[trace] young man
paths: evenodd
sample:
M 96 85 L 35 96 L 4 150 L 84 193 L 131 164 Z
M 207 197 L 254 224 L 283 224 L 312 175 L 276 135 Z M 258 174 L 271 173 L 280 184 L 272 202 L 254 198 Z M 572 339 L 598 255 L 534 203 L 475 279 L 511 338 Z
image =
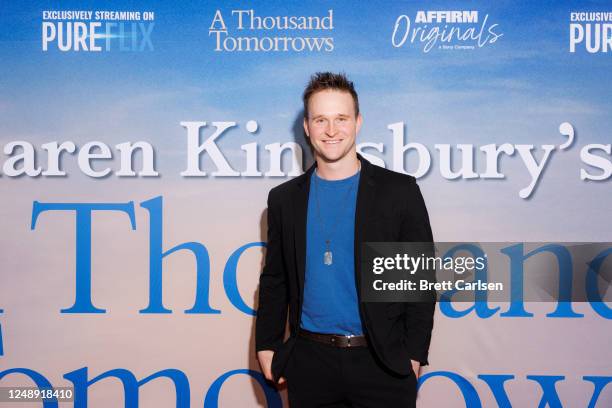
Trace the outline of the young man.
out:
M 268 239 L 265 265 L 260 278 L 259 307 L 256 324 L 256 346 L 259 363 L 266 378 L 277 383 L 286 382 L 291 407 L 347 406 L 366 407 L 415 407 L 419 366 L 427 364 L 435 303 L 388 303 L 360 302 L 360 250 L 362 242 L 432 242 L 433 238 L 424 201 L 414 178 L 372 165 L 356 152 L 356 136 L 362 124 L 357 94 L 352 83 L 344 75 L 326 72 L 313 75 L 304 93 L 304 129 L 312 147 L 316 162 L 306 173 L 272 189 L 268 197 Z M 288 308 L 290 335 L 284 342 Z

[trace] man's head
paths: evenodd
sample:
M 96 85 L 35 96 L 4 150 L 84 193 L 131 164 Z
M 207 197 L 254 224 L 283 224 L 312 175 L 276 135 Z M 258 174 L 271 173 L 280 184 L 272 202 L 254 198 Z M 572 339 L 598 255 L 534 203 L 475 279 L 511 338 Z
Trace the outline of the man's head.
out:
M 304 108 L 304 129 L 314 150 L 316 156 L 329 163 L 336 162 L 346 158 L 350 160 L 356 156 L 356 148 L 355 143 L 356 135 L 361 127 L 362 119 L 359 109 L 358 97 L 352 82 L 348 80 L 344 74 L 336 74 L 328 72 L 313 74 L 303 96 Z

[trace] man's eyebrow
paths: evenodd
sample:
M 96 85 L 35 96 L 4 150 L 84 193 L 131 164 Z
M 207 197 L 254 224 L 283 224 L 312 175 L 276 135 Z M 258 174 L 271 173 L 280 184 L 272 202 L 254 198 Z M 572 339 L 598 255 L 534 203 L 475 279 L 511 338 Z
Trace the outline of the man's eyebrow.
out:
M 323 114 L 319 114 L 311 117 L 311 119 L 316 119 L 320 117 L 325 117 L 325 115 Z M 350 115 L 349 114 L 345 114 L 341 113 L 336 115 L 338 117 L 350 117 Z

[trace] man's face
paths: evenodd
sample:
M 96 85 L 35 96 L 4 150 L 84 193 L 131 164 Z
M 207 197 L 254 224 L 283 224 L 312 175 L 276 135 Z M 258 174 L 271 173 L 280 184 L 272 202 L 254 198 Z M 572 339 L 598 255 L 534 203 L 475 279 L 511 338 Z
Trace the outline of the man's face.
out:
M 360 129 L 362 121 L 361 113 L 356 118 L 353 99 L 350 93 L 336 90 L 323 90 L 315 93 L 310 97 L 308 103 L 309 117 L 304 119 L 304 129 L 312 145 L 316 156 L 330 163 L 337 162 L 348 156 L 352 152 L 356 155 L 356 135 Z

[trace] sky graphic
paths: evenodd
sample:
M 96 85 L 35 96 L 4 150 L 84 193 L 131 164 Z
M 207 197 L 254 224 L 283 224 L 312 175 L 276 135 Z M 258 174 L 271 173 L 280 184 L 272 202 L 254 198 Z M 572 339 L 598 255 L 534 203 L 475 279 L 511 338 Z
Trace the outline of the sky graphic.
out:
M 609 54 L 568 53 L 569 15 L 572 11 L 601 10 L 606 2 L 581 2 L 579 7 L 571 3 L 474 2 L 471 6 L 503 35 L 496 42 L 474 50 L 433 50 L 426 54 L 418 43 L 398 48 L 391 47 L 391 35 L 398 15 L 413 15 L 425 6 L 417 2 L 383 2 L 384 6 L 346 2 L 310 2 L 306 4 L 281 2 L 231 3 L 182 2 L 180 6 L 161 2 L 129 7 L 124 3 L 62 3 L 61 10 L 154 10 L 156 23 L 152 34 L 153 52 L 41 52 L 41 11 L 58 9 L 49 2 L 26 6 L 13 3 L 3 3 L 0 43 L 3 55 L 0 109 L 0 141 L 23 140 L 34 142 L 73 140 L 77 145 L 96 139 L 111 145 L 125 141 L 148 140 L 156 149 L 160 181 L 187 182 L 178 176 L 186 164 L 186 133 L 180 121 L 235 121 L 238 125 L 218 142 L 236 168 L 244 168 L 244 154 L 238 146 L 255 140 L 262 147 L 271 142 L 297 141 L 308 151 L 301 130 L 301 92 L 311 73 L 322 70 L 345 71 L 356 84 L 365 121 L 358 142 L 385 142 L 386 152 L 375 154 L 391 165 L 391 123 L 405 122 L 407 141 L 427 145 L 433 156 L 432 169 L 421 181 L 427 192 L 429 184 L 437 186 L 429 194 L 443 199 L 443 190 L 461 203 L 474 196 L 470 184 L 503 210 L 537 206 L 558 191 L 553 184 L 568 183 L 562 190 L 574 200 L 593 195 L 593 200 L 580 200 L 579 213 L 599 211 L 609 190 L 607 183 L 580 182 L 578 150 L 587 143 L 609 143 L 610 111 Z M 572 149 L 553 157 L 529 204 L 522 202 L 513 183 L 528 185 L 529 175 L 517 156 L 500 163 L 508 177 L 505 181 L 450 182 L 439 177 L 434 144 L 470 143 L 479 146 L 490 143 L 561 144 L 564 140 L 557 130 L 561 122 L 572 122 L 578 135 Z M 294 15 L 324 15 L 333 7 L 333 31 L 309 32 L 334 38 L 334 52 L 214 52 L 214 37 L 208 34 L 216 9 L 221 11 L 228 26 L 236 26 L 230 10 L 253 8 L 257 16 Z M 260 126 L 256 136 L 245 132 L 244 124 L 253 118 Z M 430 2 L 426 10 L 448 10 L 448 2 Z M 407 153 L 405 171 L 414 171 L 416 158 Z M 605 233 L 588 228 L 593 234 L 582 239 L 602 239 Z M 22 180 L 4 180 L 14 189 Z M 250 35 L 246 30 L 233 30 L 234 35 Z M 96 184 L 118 182 L 113 176 Z M 577 224 L 572 234 L 585 234 Z M 543 230 L 554 227 L 553 219 Z M 546 239 L 546 234 L 531 237 Z

